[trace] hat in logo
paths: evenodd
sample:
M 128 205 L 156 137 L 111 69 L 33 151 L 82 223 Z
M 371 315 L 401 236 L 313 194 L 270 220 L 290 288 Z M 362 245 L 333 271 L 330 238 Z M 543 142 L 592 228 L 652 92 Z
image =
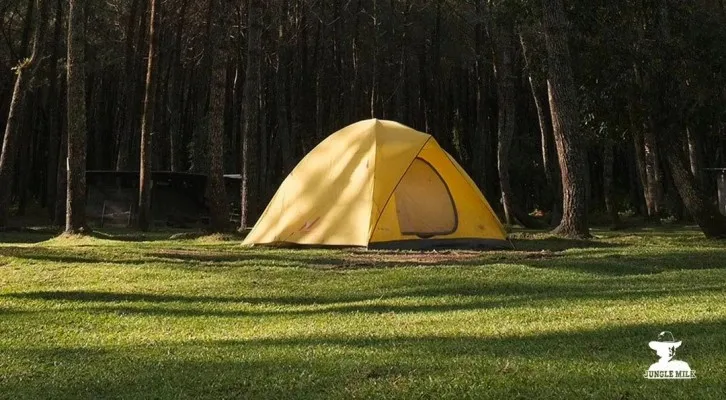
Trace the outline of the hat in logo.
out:
M 649 342 L 649 347 L 654 350 L 658 351 L 658 349 L 665 348 L 670 348 L 674 349 L 679 347 L 682 342 L 680 341 L 675 341 L 674 337 L 670 331 L 662 331 L 658 336 L 658 340 Z

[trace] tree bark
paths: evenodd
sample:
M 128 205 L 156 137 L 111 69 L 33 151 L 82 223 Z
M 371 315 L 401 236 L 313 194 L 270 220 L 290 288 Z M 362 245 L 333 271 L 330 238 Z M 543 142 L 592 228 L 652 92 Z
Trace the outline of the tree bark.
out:
M 7 226 L 11 202 L 12 183 L 15 170 L 15 161 L 20 150 L 20 132 L 21 120 L 24 112 L 27 94 L 30 89 L 33 77 L 41 60 L 42 54 L 40 49 L 42 45 L 44 27 L 46 18 L 46 4 L 44 0 L 35 0 L 35 8 L 39 11 L 39 15 L 34 24 L 29 22 L 26 26 L 33 26 L 33 45 L 31 54 L 27 59 L 21 60 L 15 68 L 16 78 L 3 137 L 2 150 L 0 154 L 0 200 L 0 227 Z M 29 4 L 28 18 L 32 18 L 32 10 L 33 4 Z
M 280 20 L 278 30 L 278 47 L 277 51 L 275 89 L 277 108 L 277 128 L 280 143 L 282 163 L 283 175 L 289 174 L 295 165 L 295 160 L 293 156 L 293 150 L 294 144 L 292 140 L 288 115 L 289 110 L 287 102 L 289 54 L 287 40 L 287 28 L 286 30 L 288 4 L 288 0 L 282 0 L 280 3 L 279 16 Z
M 645 151 L 644 152 L 643 135 L 639 128 L 636 126 L 632 128 L 633 145 L 635 156 L 637 172 L 642 188 L 642 198 L 644 201 L 645 208 L 643 214 L 646 217 L 650 218 L 655 215 L 654 197 L 650 193 L 650 187 L 648 184 L 648 177 L 646 172 Z
M 652 115 L 653 125 L 659 129 L 658 144 L 664 151 L 673 180 L 685 207 L 704 233 L 707 238 L 726 239 L 726 216 L 720 214 L 718 207 L 714 204 L 696 181 L 690 169 L 690 164 L 683 149 L 687 147 L 684 138 L 684 128 L 678 126 L 674 118 L 680 110 L 681 104 L 664 100 L 668 99 L 681 100 L 678 86 L 673 81 L 670 72 L 679 67 L 674 64 L 668 53 L 672 44 L 670 35 L 669 22 L 669 12 L 667 0 L 658 1 L 659 13 L 657 20 L 661 41 L 660 45 L 661 59 L 668 61 L 655 77 L 655 81 L 660 80 L 653 102 L 656 106 Z
M 649 123 L 647 128 L 643 131 L 643 138 L 645 161 L 646 183 L 648 188 L 647 193 L 652 208 L 649 216 L 656 219 L 662 214 L 664 206 L 664 194 L 663 175 L 661 170 L 659 152 L 656 140 L 655 128 L 653 123 Z
M 511 187 L 509 171 L 510 166 L 509 153 L 516 130 L 516 99 L 515 64 L 517 55 L 516 50 L 516 38 L 513 21 L 497 21 L 494 36 L 498 107 L 498 137 L 497 156 L 501 201 L 507 225 L 513 225 L 515 221 L 526 227 L 533 228 L 540 227 L 536 220 L 528 215 L 515 202 L 513 191 Z
M 86 229 L 85 207 L 86 203 L 86 152 L 87 140 L 85 82 L 86 75 L 85 68 L 85 7 L 76 0 L 69 0 L 68 32 L 67 81 L 68 142 L 67 165 L 66 227 L 64 232 L 74 234 L 84 233 Z
M 213 58 L 210 94 L 209 129 L 208 127 L 210 166 L 208 174 L 206 193 L 210 212 L 210 232 L 223 232 L 227 230 L 229 215 L 229 209 L 224 182 L 224 114 L 225 108 L 226 74 L 227 67 L 225 54 L 228 47 L 226 43 L 227 27 L 226 23 L 227 19 L 226 0 L 209 0 L 209 12 L 218 15 L 216 27 L 209 32 L 217 39 L 211 43 L 217 43 L 222 51 L 218 51 L 208 55 Z M 212 52 L 215 48 L 209 47 L 208 51 Z
M 156 64 L 158 41 L 158 17 L 157 0 L 149 0 L 149 45 L 142 119 L 140 152 L 139 196 L 138 201 L 137 228 L 143 231 L 149 231 L 151 215 L 151 175 L 152 143 L 153 115 L 155 104 L 155 90 L 157 70 Z
M 682 150 L 682 135 L 675 134 L 672 138 L 661 142 L 666 148 L 665 153 L 675 185 L 686 209 L 700 227 L 707 238 L 722 239 L 726 239 L 726 216 L 720 214 L 717 206 L 709 200 L 707 195 L 696 182 L 689 168 L 689 164 Z
M 515 213 L 513 203 L 513 196 L 509 176 L 509 153 L 516 129 L 516 91 L 514 79 L 514 28 L 511 23 L 496 23 L 495 33 L 495 55 L 497 86 L 498 110 L 498 136 L 497 157 L 500 188 L 500 197 L 507 225 L 514 225 Z
M 249 23 L 246 76 L 244 94 L 244 106 L 242 149 L 241 155 L 242 166 L 240 225 L 240 229 L 244 230 L 249 224 L 249 210 L 256 210 L 258 192 L 254 191 L 257 187 L 257 159 L 255 155 L 257 148 L 259 121 L 259 110 L 261 54 L 261 12 L 262 6 L 260 0 L 248 0 L 248 19 Z
M 570 54 L 567 39 L 567 27 L 562 0 L 543 0 L 543 17 L 548 58 L 548 86 L 550 109 L 560 165 L 563 191 L 563 214 L 561 222 L 554 232 L 567 237 L 580 238 L 590 237 L 588 222 L 588 197 L 587 156 L 584 138 L 579 130 L 579 124 L 576 94 L 572 71 Z
M 526 39 L 524 34 L 520 34 L 520 43 L 522 47 L 526 68 L 529 74 L 528 79 L 537 115 L 540 130 L 541 150 L 541 154 L 543 165 L 543 170 L 548 185 L 553 195 L 553 203 L 551 212 L 552 216 L 550 221 L 551 225 L 555 226 L 559 225 L 562 213 L 561 209 L 562 203 L 562 190 L 559 177 L 560 173 L 558 165 L 554 160 L 556 157 L 556 150 L 553 142 L 554 138 L 552 130 L 552 123 L 548 104 L 547 93 L 547 85 L 546 80 L 539 77 L 534 69 L 535 68 L 530 51 L 531 47 Z
M 178 15 L 178 22 L 175 35 L 174 56 L 173 60 L 170 96 L 171 105 L 169 113 L 170 125 L 168 141 L 169 139 L 169 162 L 170 170 L 175 172 L 182 170 L 182 162 L 183 158 L 182 153 L 182 115 L 184 111 L 184 72 L 181 63 L 181 55 L 183 51 L 182 42 L 186 12 L 189 0 L 183 0 Z
M 63 4 L 62 0 L 57 0 L 52 45 L 50 64 L 48 72 L 49 81 L 48 96 L 48 125 L 47 129 L 48 137 L 48 153 L 46 173 L 46 204 L 50 221 L 55 221 L 56 201 L 59 192 L 62 187 L 57 186 L 58 167 L 62 146 L 60 138 L 62 129 L 62 121 L 59 97 L 58 76 L 59 49 L 61 41 Z
M 605 142 L 603 149 L 603 191 L 606 211 L 611 221 L 611 229 L 617 229 L 620 225 L 620 220 L 617 207 L 615 203 L 613 170 L 614 168 L 614 145 L 609 142 Z
M 700 139 L 697 134 L 687 127 L 686 129 L 687 143 L 687 147 L 689 158 L 691 172 L 698 184 L 703 186 L 705 180 L 703 175 L 704 163 L 702 156 L 702 144 Z

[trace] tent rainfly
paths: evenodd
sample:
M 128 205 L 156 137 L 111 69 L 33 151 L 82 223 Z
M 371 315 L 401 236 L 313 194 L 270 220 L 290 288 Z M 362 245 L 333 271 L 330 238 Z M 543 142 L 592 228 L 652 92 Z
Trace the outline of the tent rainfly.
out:
M 249 245 L 354 246 L 372 248 L 419 249 L 442 247 L 501 248 L 509 247 L 503 227 L 479 189 L 458 163 L 440 147 L 433 137 L 395 122 L 374 119 L 358 122 L 331 135 L 305 156 L 284 181 L 243 243 Z

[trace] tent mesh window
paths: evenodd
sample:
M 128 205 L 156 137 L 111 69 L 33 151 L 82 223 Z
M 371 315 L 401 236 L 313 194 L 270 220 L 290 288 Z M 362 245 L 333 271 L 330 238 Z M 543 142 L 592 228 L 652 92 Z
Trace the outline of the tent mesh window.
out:
M 427 162 L 420 158 L 416 158 L 406 172 L 395 190 L 395 194 L 397 213 L 401 233 L 407 235 L 414 235 L 424 238 L 440 235 L 450 234 L 456 231 L 458 223 L 458 216 L 449 189 L 437 171 Z

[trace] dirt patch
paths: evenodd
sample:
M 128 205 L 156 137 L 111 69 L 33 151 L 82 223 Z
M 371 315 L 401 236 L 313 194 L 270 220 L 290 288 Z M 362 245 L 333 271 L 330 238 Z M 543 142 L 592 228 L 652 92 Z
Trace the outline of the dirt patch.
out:
M 424 264 L 428 265 L 435 264 L 458 263 L 465 261 L 470 261 L 481 257 L 483 253 L 472 251 L 456 251 L 434 252 L 418 252 L 414 253 L 408 252 L 400 252 L 386 251 L 384 252 L 372 251 L 366 252 L 356 252 L 345 256 L 343 260 L 349 263 L 388 263 L 411 264 Z
M 232 261 L 241 261 L 254 258 L 244 254 L 217 252 L 203 252 L 187 250 L 160 250 L 158 251 L 151 252 L 144 254 L 147 256 L 152 257 L 186 261 L 197 261 L 204 262 L 209 261 L 211 262 L 215 261 L 219 262 Z
M 561 256 L 561 254 L 550 251 L 521 251 L 517 252 L 505 251 L 489 251 L 485 252 L 473 251 L 457 251 L 427 252 L 367 251 L 350 253 L 341 257 L 339 265 L 329 266 L 333 268 L 380 268 L 406 266 L 471 265 L 481 265 L 506 262 L 515 262 L 523 260 L 540 259 L 547 259 Z

